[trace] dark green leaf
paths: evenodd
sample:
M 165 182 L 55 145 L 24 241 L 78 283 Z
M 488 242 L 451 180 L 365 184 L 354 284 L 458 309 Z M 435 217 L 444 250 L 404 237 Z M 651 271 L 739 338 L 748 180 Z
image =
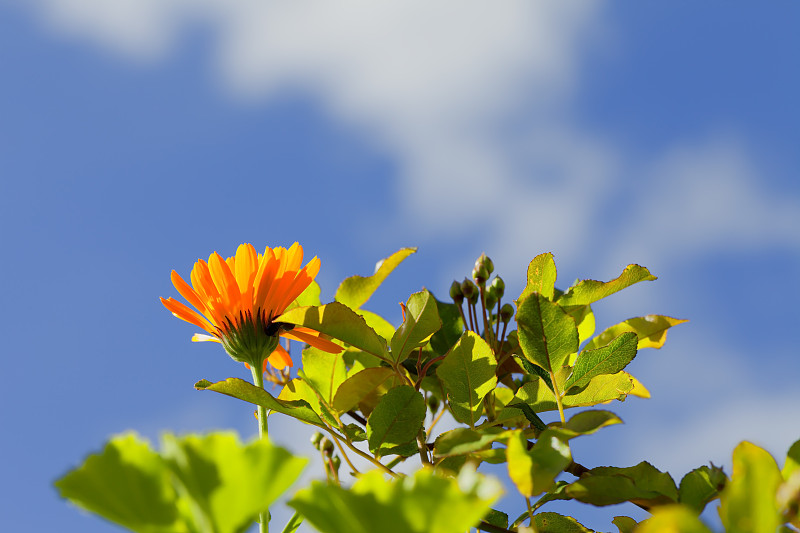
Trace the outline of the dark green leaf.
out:
M 669 474 L 661 472 L 647 462 L 642 462 L 635 466 L 626 468 L 606 467 L 593 468 L 590 472 L 568 486 L 566 490 L 571 497 L 582 502 L 600 506 L 610 505 L 630 501 L 646 508 L 657 505 L 676 503 L 678 499 L 678 490 Z
M 578 351 L 578 333 L 574 319 L 570 316 L 558 305 L 550 301 L 541 294 L 534 293 L 519 303 L 516 317 L 519 342 L 524 355 L 529 361 L 540 366 L 548 372 L 553 373 L 565 365 L 569 356 Z
M 381 399 L 369 417 L 367 424 L 367 437 L 370 451 L 377 457 L 408 450 L 415 450 L 407 444 L 414 443 L 424 421 L 426 410 L 424 398 L 421 393 L 406 384 L 389 390 Z
M 429 291 L 425 290 L 410 295 L 407 303 L 404 323 L 396 331 L 391 340 L 391 358 L 396 362 L 403 362 L 412 351 L 425 345 L 433 334 L 441 328 L 442 322 L 439 316 L 435 300 Z
M 510 433 L 498 428 L 488 428 L 481 431 L 465 428 L 456 428 L 456 429 L 445 432 L 438 436 L 434 445 L 434 455 L 438 457 L 443 457 L 468 454 L 474 452 L 490 448 L 493 442 L 506 440 Z
M 552 381 L 548 372 L 538 365 L 530 362 L 523 356 L 519 354 L 514 354 L 513 357 L 519 363 L 522 368 L 528 375 L 532 375 L 540 377 L 545 383 L 550 391 L 554 392 Z
M 701 513 L 709 502 L 718 497 L 719 493 L 725 486 L 727 478 L 721 469 L 712 465 L 712 467 L 703 466 L 695 469 L 685 475 L 680 482 L 679 491 L 679 502 L 694 510 L 697 514 Z
M 572 374 L 564 385 L 564 390 L 568 391 L 573 386 L 581 388 L 587 385 L 591 379 L 599 375 L 610 374 L 615 374 L 623 370 L 635 356 L 637 352 L 637 337 L 635 333 L 627 332 L 612 340 L 608 345 L 595 349 L 582 351 L 578 356 L 574 365 Z
M 441 380 L 447 392 L 450 408 L 456 420 L 469 424 L 472 428 L 480 417 L 482 412 L 482 399 L 496 386 L 496 363 L 493 352 L 486 342 L 471 331 L 464 333 L 458 342 L 447 355 L 435 372 Z
M 623 423 L 613 412 L 602 410 L 587 410 L 576 414 L 562 427 L 555 425 L 548 428 L 545 432 L 554 434 L 566 441 L 579 436 L 591 434 L 606 426 Z
M 580 281 L 569 289 L 566 293 L 557 300 L 560 305 L 564 307 L 580 306 L 587 305 L 599 300 L 641 281 L 648 281 L 657 279 L 657 277 L 650 274 L 647 268 L 634 264 L 627 266 L 619 277 L 608 282 L 603 282 L 592 280 L 586 280 Z
M 534 522 L 537 533 L 593 533 L 593 531 L 580 524 L 577 520 L 571 517 L 561 515 L 557 513 L 547 512 L 534 514 Z
M 384 360 L 388 360 L 388 355 L 385 340 L 369 327 L 363 318 L 350 308 L 340 303 L 335 302 L 330 304 L 317 307 L 304 307 L 291 310 L 278 317 L 275 321 L 302 326 L 321 332 L 353 346 Z
M 435 299 L 439 316 L 442 322 L 442 328 L 431 337 L 430 342 L 431 347 L 437 355 L 445 355 L 459 339 L 464 330 L 464 324 L 457 306 L 453 303 L 445 303 Z
M 367 301 L 386 278 L 398 265 L 410 255 L 416 252 L 416 248 L 403 248 L 390 256 L 379 261 L 376 265 L 374 274 L 370 276 L 366 277 L 356 275 L 348 278 L 342 282 L 337 290 L 335 297 L 335 301 L 339 302 L 353 309 L 358 309 Z
M 168 468 L 160 456 L 136 436 L 131 434 L 114 437 L 101 453 L 90 455 L 80 467 L 70 472 L 54 483 L 61 495 L 79 506 L 133 531 L 145 533 L 185 531 L 187 526 L 183 523 L 177 508 L 177 496 L 170 481 Z
M 320 418 L 307 401 L 301 400 L 289 401 L 276 399 L 269 393 L 263 389 L 238 378 L 229 378 L 224 381 L 213 383 L 207 380 L 201 380 L 194 385 L 197 390 L 212 390 L 256 405 L 260 405 L 271 410 L 288 415 L 304 422 L 321 427 L 325 427 Z
M 490 509 L 487 515 L 482 519 L 486 522 L 492 525 L 505 529 L 507 529 L 509 524 L 509 518 L 507 514 L 503 512 L 494 509 Z

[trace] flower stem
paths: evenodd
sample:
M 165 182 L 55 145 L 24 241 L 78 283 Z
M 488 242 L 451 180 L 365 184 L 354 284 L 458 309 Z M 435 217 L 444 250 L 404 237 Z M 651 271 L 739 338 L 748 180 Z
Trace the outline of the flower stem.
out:
M 268 439 L 267 409 L 259 404 L 257 407 L 257 412 L 259 424 L 259 438 L 264 439 Z M 254 365 L 250 365 L 254 383 L 254 385 L 260 388 L 264 389 L 264 382 L 261 365 L 258 365 L 259 369 Z M 270 513 L 267 511 L 259 514 L 259 533 L 268 533 L 269 527 Z

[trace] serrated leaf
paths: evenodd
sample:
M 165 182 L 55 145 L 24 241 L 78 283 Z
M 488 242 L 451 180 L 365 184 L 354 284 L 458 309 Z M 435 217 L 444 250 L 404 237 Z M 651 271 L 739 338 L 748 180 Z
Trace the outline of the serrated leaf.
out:
M 678 490 L 669 474 L 659 471 L 649 463 L 643 462 L 635 466 L 626 468 L 608 467 L 593 468 L 590 472 L 568 486 L 566 490 L 571 497 L 582 502 L 600 506 L 611 505 L 629 501 L 646 508 L 657 505 L 662 505 L 678 502 Z
M 581 280 L 573 286 L 556 301 L 563 307 L 579 306 L 588 305 L 641 281 L 648 281 L 658 279 L 650 273 L 647 268 L 633 264 L 627 266 L 618 278 L 607 282 L 592 280 Z
M 424 346 L 432 335 L 441 328 L 442 322 L 439 316 L 435 300 L 430 292 L 425 290 L 410 295 L 406 307 L 405 320 L 396 331 L 391 340 L 391 359 L 398 363 L 404 361 L 412 351 Z
M 568 391 L 573 386 L 581 388 L 588 384 L 591 379 L 599 375 L 610 374 L 615 374 L 623 370 L 633 359 L 637 352 L 637 337 L 635 333 L 627 332 L 614 339 L 607 345 L 600 348 L 589 350 L 584 350 L 578 355 L 571 375 L 564 385 L 564 390 Z
M 493 351 L 484 340 L 472 331 L 464 333 L 436 370 L 436 374 L 442 382 L 447 392 L 449 405 L 455 419 L 474 427 L 482 412 L 482 399 L 496 386 L 496 363 Z
M 798 440 L 789 448 L 782 472 L 783 479 L 788 481 L 792 474 L 800 469 L 800 440 Z
M 307 327 L 325 334 L 351 345 L 384 360 L 388 360 L 387 348 L 384 339 L 368 326 L 364 318 L 348 307 L 340 303 L 336 302 L 317 307 L 302 307 L 291 310 L 278 317 L 275 321 Z
M 554 295 L 554 287 L 557 275 L 556 265 L 554 264 L 553 254 L 548 252 L 540 254 L 533 259 L 529 264 L 527 272 L 527 284 L 517 301 L 521 301 L 535 292 L 540 294 L 548 300 L 552 300 Z
M 144 533 L 185 531 L 186 527 L 177 509 L 178 497 L 170 482 L 170 472 L 163 460 L 148 444 L 131 433 L 111 438 L 101 453 L 90 455 L 81 466 L 71 471 L 54 483 L 62 496 L 83 508 L 99 515 L 132 531 Z
M 207 380 L 201 380 L 194 385 L 197 390 L 210 390 L 226 395 L 285 414 L 309 424 L 321 427 L 325 427 L 321 419 L 311 407 L 307 401 L 301 400 L 288 401 L 276 399 L 264 389 L 238 378 L 229 378 L 223 381 L 213 383 Z
M 709 502 L 717 498 L 719 493 L 723 488 L 726 483 L 727 479 L 722 469 L 713 466 L 711 468 L 704 466 L 695 469 L 685 475 L 681 480 L 679 487 L 679 502 L 694 510 L 696 514 L 700 514 Z
M 335 394 L 346 378 L 346 370 L 342 354 L 331 354 L 308 345 L 303 351 L 302 358 L 303 367 L 302 372 L 302 377 L 309 382 L 328 406 L 332 405 Z
M 336 485 L 313 482 L 309 488 L 299 491 L 289 505 L 300 511 L 317 530 L 324 533 L 461 533 L 475 526 L 488 512 L 492 503 L 502 493 L 499 484 L 495 481 L 467 471 L 462 471 L 457 478 L 440 476 L 429 469 L 423 469 L 401 480 L 385 480 L 378 470 L 367 472 L 356 481 L 350 490 Z
M 197 505 L 211 530 L 217 533 L 241 533 L 248 529 L 257 518 L 259 512 L 263 512 L 294 483 L 307 463 L 307 459 L 294 456 L 285 449 L 275 446 L 265 440 L 257 440 L 245 446 L 240 444 L 234 433 L 215 433 L 205 436 L 189 436 L 181 438 L 170 435 L 163 436 L 163 454 L 173 472 L 187 493 Z
M 607 344 L 614 338 L 626 332 L 634 332 L 638 338 L 637 349 L 650 348 L 660 349 L 666 340 L 668 329 L 674 326 L 689 321 L 685 319 L 676 319 L 671 317 L 658 315 L 649 315 L 642 317 L 635 317 L 610 327 L 589 341 L 584 349 L 595 349 Z
M 442 327 L 430 338 L 430 345 L 433 351 L 438 355 L 445 355 L 459 339 L 464 331 L 464 324 L 457 306 L 453 303 L 448 303 L 440 301 L 434 297 L 436 304 L 439 316 L 442 322 Z
M 451 456 L 464 455 L 490 448 L 493 442 L 502 441 L 508 438 L 510 432 L 504 431 L 498 428 L 488 428 L 480 431 L 467 428 L 456 428 L 456 429 L 445 432 L 438 436 L 434 444 L 434 455 L 437 457 L 446 457 Z
M 416 252 L 417 248 L 403 248 L 388 257 L 383 259 L 376 264 L 375 271 L 373 275 L 366 277 L 356 275 L 345 279 L 338 288 L 335 297 L 335 301 L 343 304 L 353 309 L 357 309 L 366 303 L 375 291 L 398 265 L 410 255 Z
M 530 451 L 527 448 L 527 441 L 522 432 L 518 431 L 509 436 L 507 449 L 508 474 L 522 495 L 529 498 L 548 490 L 553 486 L 555 478 L 571 463 L 572 459 L 568 444 L 555 436 L 541 436 Z
M 663 533 L 667 532 L 686 533 L 711 533 L 711 530 L 705 526 L 693 512 L 687 508 L 679 505 L 669 505 L 654 509 L 652 517 L 640 523 L 635 529 L 636 533 Z M 621 533 L 627 533 L 628 529 L 624 531 L 620 528 Z
M 534 293 L 520 302 L 516 315 L 517 329 L 520 346 L 525 357 L 531 362 L 538 365 L 550 373 L 554 373 L 564 365 L 571 354 L 578 351 L 578 333 L 574 319 L 565 312 L 559 305 L 549 301 L 546 297 L 538 293 Z
M 728 533 L 773 533 L 782 522 L 775 496 L 778 487 L 783 479 L 775 461 L 767 451 L 745 440 L 737 446 L 733 453 L 733 471 L 730 479 L 720 496 L 721 501 L 719 511 L 720 517 Z
M 424 421 L 426 412 L 424 397 L 412 387 L 407 385 L 402 385 L 389 390 L 380 400 L 367 421 L 367 438 L 370 451 L 376 456 L 382 456 L 410 449 L 408 443 L 414 443 Z
M 338 389 L 333 402 L 333 406 L 337 411 L 342 412 L 348 411 L 352 409 L 370 395 L 374 395 L 376 399 L 381 394 L 390 388 L 387 384 L 395 377 L 395 373 L 391 368 L 383 367 L 375 367 L 362 370 L 346 379 Z
M 581 524 L 575 518 L 551 512 L 545 512 L 534 515 L 534 523 L 537 533 L 595 533 Z

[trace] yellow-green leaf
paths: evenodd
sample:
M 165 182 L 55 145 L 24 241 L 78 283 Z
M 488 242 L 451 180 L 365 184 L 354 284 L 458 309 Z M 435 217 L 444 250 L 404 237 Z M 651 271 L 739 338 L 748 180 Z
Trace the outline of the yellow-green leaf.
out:
M 429 291 L 424 290 L 410 296 L 407 303 L 404 321 L 394 334 L 391 340 L 391 356 L 392 360 L 399 363 L 405 360 L 412 351 L 425 345 L 433 334 L 441 328 L 442 322 L 439 316 L 435 299 Z
M 417 450 L 413 444 L 423 424 L 426 412 L 425 402 L 422 394 L 409 385 L 403 385 L 389 390 L 380 400 L 367 421 L 366 431 L 370 451 L 377 457 L 392 454 L 406 455 L 404 450 Z
M 346 370 L 342 354 L 331 354 L 310 346 L 303 350 L 302 360 L 303 364 L 302 375 L 319 394 L 322 399 L 328 406 L 332 405 L 334 397 L 339 387 L 346 380 Z
M 589 341 L 584 349 L 595 349 L 607 344 L 614 338 L 626 332 L 634 332 L 638 338 L 637 349 L 650 348 L 661 348 L 666 340 L 668 329 L 674 326 L 689 321 L 685 319 L 676 319 L 671 317 L 658 315 L 649 315 L 642 317 L 632 318 L 610 327 Z
M 436 370 L 436 374 L 442 382 L 447 392 L 449 405 L 454 417 L 459 421 L 474 426 L 482 414 L 482 399 L 496 386 L 496 361 L 492 350 L 485 341 L 472 331 L 468 331 L 463 334 L 460 340 L 456 343 Z
M 627 266 L 619 277 L 608 282 L 604 282 L 593 280 L 583 280 L 574 285 L 565 294 L 556 300 L 563 307 L 581 306 L 590 304 L 608 296 L 641 281 L 648 281 L 658 279 L 650 273 L 647 268 L 634 264 Z
M 622 334 L 603 347 L 595 349 L 583 350 L 578 356 L 575 362 L 571 376 L 567 380 L 563 387 L 566 392 L 573 387 L 581 388 L 588 384 L 590 380 L 599 375 L 608 374 L 615 374 L 623 370 L 635 356 L 637 352 L 637 337 L 635 333 L 627 332 Z
M 548 252 L 538 255 L 530 262 L 527 272 L 527 284 L 518 300 L 521 301 L 535 292 L 540 294 L 551 301 L 554 295 L 554 287 L 557 275 L 556 267 L 554 261 L 553 254 Z
M 333 401 L 333 408 L 340 412 L 348 411 L 369 397 L 374 396 L 375 401 L 392 386 L 396 374 L 391 368 L 383 367 L 366 368 L 349 377 L 339 386 Z
M 342 282 L 337 290 L 335 297 L 335 301 L 339 302 L 353 309 L 357 309 L 366 303 L 375 291 L 398 265 L 409 256 L 416 252 L 417 248 L 403 248 L 390 256 L 379 261 L 376 265 L 374 274 L 366 277 L 357 275 L 349 277 Z
M 719 514 L 728 533 L 773 533 L 782 522 L 775 496 L 782 477 L 775 461 L 767 451 L 745 440 L 737 446 L 733 453 L 733 471 L 730 479 L 720 496 Z
M 711 530 L 704 525 L 693 511 L 686 507 L 679 505 L 668 505 L 654 509 L 652 517 L 640 523 L 636 529 L 636 533 L 711 533 Z M 627 530 L 620 529 L 620 533 L 628 533 Z
M 522 495 L 529 498 L 547 491 L 553 486 L 555 477 L 559 475 L 572 461 L 571 453 L 567 444 L 554 435 L 541 435 L 529 452 L 527 448 L 527 441 L 521 431 L 510 434 L 506 451 L 509 475 Z
M 544 296 L 538 293 L 533 293 L 520 302 L 516 316 L 518 336 L 521 349 L 525 357 L 533 363 L 552 373 L 563 367 L 571 353 L 578 352 L 578 332 L 574 319 L 570 316 L 557 304 L 550 301 Z

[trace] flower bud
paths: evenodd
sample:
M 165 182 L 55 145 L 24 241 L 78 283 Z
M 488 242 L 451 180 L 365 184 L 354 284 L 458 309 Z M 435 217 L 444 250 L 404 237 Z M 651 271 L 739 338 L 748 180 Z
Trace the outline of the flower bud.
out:
M 512 305 L 507 303 L 501 307 L 500 314 L 500 318 L 504 324 L 507 324 L 511 319 L 514 314 L 514 309 Z
M 486 281 L 488 280 L 489 274 L 488 270 L 482 265 L 478 265 L 477 262 L 472 272 L 472 277 L 476 284 L 480 286 L 485 286 Z
M 476 305 L 479 298 L 479 294 L 476 290 L 470 297 L 468 300 L 470 305 Z
M 323 453 L 327 456 L 331 456 L 334 450 L 334 445 L 332 441 L 326 437 L 322 437 L 320 444 L 320 448 Z
M 464 296 L 462 291 L 461 286 L 457 281 L 453 281 L 450 288 L 450 296 L 454 301 L 456 305 L 461 305 L 464 299 Z
M 323 437 L 322 433 L 318 432 L 316 432 L 311 436 L 310 440 L 311 444 L 318 450 L 320 450 L 320 444 L 323 438 Z
M 471 280 L 465 278 L 461 285 L 461 289 L 463 296 L 471 302 L 472 298 L 478 294 L 477 288 Z
M 437 396 L 432 395 L 428 397 L 427 402 L 428 407 L 431 412 L 434 413 L 438 412 L 438 410 L 440 406 L 440 401 Z
M 499 299 L 503 297 L 505 288 L 505 284 L 501 277 L 497 276 L 493 280 L 490 287 L 493 291 L 497 297 Z
M 494 271 L 494 266 L 492 260 L 483 252 L 480 257 L 476 260 L 475 265 L 476 268 L 484 268 L 487 272 L 487 279 L 490 274 Z
M 341 458 L 337 455 L 332 458 L 332 465 L 334 469 L 338 472 L 339 469 L 341 465 Z
M 497 303 L 497 297 L 495 291 L 491 290 L 488 290 L 485 296 L 485 307 L 488 311 L 493 309 Z

